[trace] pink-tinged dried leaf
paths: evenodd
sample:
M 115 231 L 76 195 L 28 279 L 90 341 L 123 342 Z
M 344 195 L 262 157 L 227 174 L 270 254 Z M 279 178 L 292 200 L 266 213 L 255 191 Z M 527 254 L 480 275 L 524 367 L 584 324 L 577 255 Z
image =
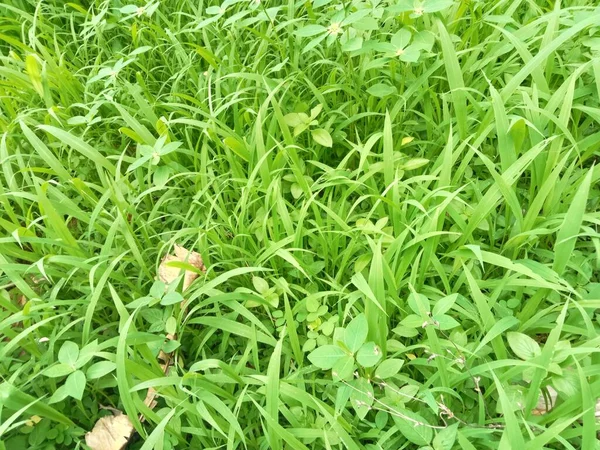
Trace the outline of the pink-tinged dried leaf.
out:
M 202 271 L 206 271 L 201 255 L 194 251 L 191 252 L 184 248 L 178 245 L 174 245 L 175 255 L 166 255 L 163 259 L 159 267 L 158 276 L 160 280 L 167 284 L 168 284 L 176 280 L 182 269 L 168 265 L 169 262 L 185 262 L 197 268 Z M 183 291 L 187 289 L 198 276 L 199 274 L 186 270 L 184 274 Z
M 600 419 L 600 399 L 598 399 L 596 403 L 595 410 L 595 417 L 599 419 Z
M 123 450 L 129 441 L 134 432 L 134 428 L 131 422 L 127 416 L 121 413 L 116 415 L 103 417 L 97 421 L 92 430 L 85 435 L 86 444 L 93 450 Z
M 551 410 L 555 406 L 558 394 L 556 390 L 550 386 L 547 387 L 547 393 L 544 395 L 543 391 L 539 396 L 538 403 L 532 411 L 532 415 L 541 415 L 545 414 Z

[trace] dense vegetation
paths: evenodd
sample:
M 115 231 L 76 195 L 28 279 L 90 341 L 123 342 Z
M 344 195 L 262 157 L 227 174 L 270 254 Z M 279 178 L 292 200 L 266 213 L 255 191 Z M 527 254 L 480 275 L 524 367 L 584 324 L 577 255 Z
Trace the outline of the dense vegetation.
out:
M 593 0 L 281 0 L 169 1 L 132 4 L 119 0 L 4 0 L 0 12 L 0 449 L 87 449 L 85 435 L 101 417 L 129 419 L 136 432 L 128 436 L 127 449 L 391 449 L 597 449 L 597 397 L 600 390 L 600 234 L 600 166 L 600 10 Z M 118 450 L 123 443 L 96 447 L 92 450 Z

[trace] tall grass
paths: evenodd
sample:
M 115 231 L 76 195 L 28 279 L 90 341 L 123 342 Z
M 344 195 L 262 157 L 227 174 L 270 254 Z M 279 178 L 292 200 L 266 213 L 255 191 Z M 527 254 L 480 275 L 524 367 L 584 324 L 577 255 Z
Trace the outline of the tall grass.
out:
M 600 167 L 600 11 L 591 0 L 486 2 L 439 0 L 325 1 L 173 0 L 134 5 L 119 1 L 8 0 L 0 5 L 0 401 L 0 450 L 86 448 L 84 436 L 109 406 L 125 412 L 137 430 L 128 449 L 239 448 L 256 449 L 543 448 L 597 449 L 599 373 Z M 206 269 L 182 295 L 184 302 L 165 300 L 157 275 L 161 261 L 177 244 L 201 253 Z M 156 389 L 158 405 L 152 409 L 143 401 L 149 388 Z M 158 355 L 173 352 L 173 366 L 166 373 Z

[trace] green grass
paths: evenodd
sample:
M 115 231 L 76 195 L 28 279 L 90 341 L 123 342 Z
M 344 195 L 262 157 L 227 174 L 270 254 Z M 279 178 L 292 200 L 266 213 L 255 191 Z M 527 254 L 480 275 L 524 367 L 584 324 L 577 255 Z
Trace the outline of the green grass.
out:
M 600 165 L 600 11 L 593 0 L 536 1 L 390 0 L 203 1 L 177 0 L 131 5 L 118 1 L 7 0 L 0 5 L 0 449 L 86 449 L 85 434 L 113 407 L 127 414 L 136 431 L 127 449 L 391 449 L 596 449 L 600 424 L 595 414 L 600 386 Z M 201 254 L 205 266 L 189 289 L 156 281 L 162 260 L 177 244 Z M 158 392 L 154 409 L 143 402 L 150 387 Z M 160 350 L 172 354 L 170 369 L 161 368 Z

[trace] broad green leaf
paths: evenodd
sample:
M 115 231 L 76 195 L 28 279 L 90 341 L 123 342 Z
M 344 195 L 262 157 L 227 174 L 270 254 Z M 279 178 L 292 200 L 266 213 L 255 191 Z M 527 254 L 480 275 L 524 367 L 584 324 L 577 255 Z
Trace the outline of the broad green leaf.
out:
M 326 345 L 318 348 L 311 352 L 308 356 L 309 361 L 316 366 L 322 369 L 327 370 L 332 369 L 336 362 L 346 354 L 340 347 L 333 345 Z
M 86 377 L 82 370 L 77 370 L 68 376 L 65 382 L 64 386 L 68 393 L 68 395 L 78 400 L 81 400 L 86 386 Z
M 436 322 L 439 329 L 445 331 L 460 326 L 460 324 L 457 320 L 450 316 L 445 314 L 440 315 L 435 315 L 431 318 Z
M 263 294 L 269 290 L 269 285 L 266 280 L 262 278 L 257 276 L 253 276 L 252 278 L 252 282 L 255 289 L 258 293 Z
M 429 300 L 425 295 L 421 294 L 417 294 L 411 293 L 408 298 L 407 302 L 409 307 L 414 313 L 422 317 L 426 317 L 429 315 L 426 313 L 430 312 L 430 304 Z
M 382 352 L 380 348 L 373 342 L 367 342 L 360 347 L 356 356 L 357 361 L 360 366 L 368 368 L 373 366 L 377 364 L 382 357 Z
M 396 87 L 383 83 L 379 83 L 372 86 L 367 89 L 367 93 L 375 97 L 384 97 L 390 95 L 395 94 L 397 91 Z
M 153 182 L 156 187 L 161 188 L 167 184 L 168 180 L 171 175 L 172 170 L 169 166 L 163 165 L 156 168 L 154 172 L 153 178 Z
M 290 113 L 285 115 L 283 119 L 288 126 L 294 128 L 301 125 L 306 125 L 310 123 L 310 118 L 307 114 L 303 113 Z
M 542 353 L 539 344 L 532 338 L 522 333 L 516 332 L 507 332 L 507 340 L 510 347 L 515 354 L 520 358 L 524 360 L 528 360 L 538 356 Z
M 375 373 L 375 378 L 385 379 L 390 378 L 396 375 L 400 370 L 404 364 L 404 360 L 390 358 L 383 361 L 377 366 Z
M 328 131 L 325 130 L 321 128 L 311 130 L 311 134 L 313 138 L 317 143 L 326 147 L 332 147 L 333 143 L 332 138 Z
M 342 46 L 342 50 L 347 52 L 356 51 L 361 49 L 363 44 L 363 38 L 359 36 L 357 36 L 345 42 Z
M 441 430 L 436 431 L 436 435 L 433 440 L 432 445 L 434 450 L 452 450 L 457 437 L 458 423 L 455 423 L 448 426 Z
M 323 33 L 327 30 L 326 28 L 320 25 L 307 25 L 297 30 L 295 34 L 299 37 L 307 37 L 314 36 L 318 34 Z
M 184 299 L 182 295 L 179 293 L 175 291 L 171 292 L 169 292 L 162 297 L 160 304 L 165 306 L 170 305 L 181 303 Z
M 361 377 L 350 382 L 351 389 L 350 394 L 350 401 L 358 417 L 362 419 L 366 416 L 374 402 L 374 392 L 372 384 L 366 379 Z
M 321 305 L 319 300 L 318 297 L 314 296 L 308 296 L 306 300 L 306 308 L 308 312 L 313 313 L 317 311 Z
M 352 378 L 355 369 L 354 358 L 349 355 L 345 355 L 338 359 L 332 368 L 332 376 L 334 381 L 339 380 L 348 380 Z
M 361 313 L 354 318 L 347 326 L 344 333 L 344 343 L 352 353 L 357 352 L 365 342 L 368 334 L 368 324 L 365 315 Z
M 455 293 L 447 296 L 435 302 L 432 312 L 433 315 L 438 315 L 445 314 L 449 310 L 450 310 L 455 303 L 459 295 Z
M 392 415 L 394 421 L 399 431 L 406 439 L 415 444 L 421 446 L 429 445 L 433 437 L 433 430 L 430 425 L 423 417 L 418 414 L 408 410 L 399 410 L 397 414 Z
M 44 370 L 43 374 L 48 377 L 53 378 L 62 377 L 67 375 L 71 373 L 75 370 L 73 365 L 60 363 L 52 366 L 45 370 Z
M 76 363 L 79 356 L 79 348 L 77 344 L 71 341 L 65 341 L 62 345 L 59 351 L 58 356 L 58 361 L 66 365 L 70 365 L 74 367 Z
M 91 365 L 87 370 L 86 374 L 88 379 L 96 379 L 106 375 L 112 372 L 116 369 L 116 364 L 111 361 L 101 361 Z

